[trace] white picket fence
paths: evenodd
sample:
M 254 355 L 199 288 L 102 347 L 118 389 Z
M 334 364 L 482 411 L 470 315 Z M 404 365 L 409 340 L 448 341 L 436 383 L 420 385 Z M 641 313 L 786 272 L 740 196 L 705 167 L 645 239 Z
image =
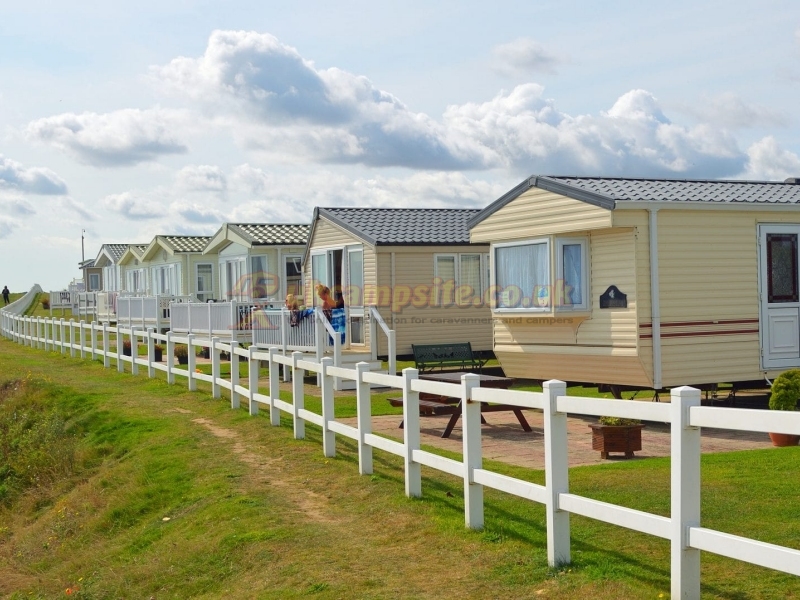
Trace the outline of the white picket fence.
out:
M 303 360 L 301 351 L 284 357 L 278 348 L 241 348 L 235 340 L 223 344 L 217 336 L 210 340 L 146 330 L 116 328 L 103 324 L 25 317 L 2 310 L 2 334 L 21 344 L 101 361 L 109 368 L 113 358 L 120 373 L 128 363 L 133 375 L 146 368 L 149 378 L 164 370 L 168 383 L 174 383 L 176 376 L 186 377 L 189 390 L 196 390 L 198 380 L 210 383 L 213 397 L 220 398 L 222 389 L 228 390 L 231 408 L 239 408 L 242 398 L 253 416 L 266 406 L 271 425 L 279 426 L 281 410 L 292 417 L 295 439 L 304 439 L 306 422 L 321 427 L 324 456 L 335 457 L 337 435 L 357 441 L 360 474 L 372 474 L 374 449 L 401 456 L 404 462 L 406 496 L 419 497 L 422 493 L 421 469 L 423 465 L 463 479 L 466 527 L 477 529 L 484 527 L 484 488 L 491 488 L 546 506 L 547 557 L 551 567 L 570 563 L 570 514 L 580 515 L 671 541 L 671 592 L 673 598 L 700 598 L 700 550 L 800 576 L 800 551 L 702 527 L 700 517 L 701 471 L 700 427 L 745 431 L 800 433 L 800 413 L 700 406 L 700 391 L 686 386 L 671 390 L 671 403 L 647 403 L 568 396 L 564 381 L 545 381 L 543 393 L 481 388 L 477 374 L 463 375 L 461 385 L 421 380 L 416 369 L 405 369 L 400 376 L 370 372 L 367 363 L 358 363 L 355 369 L 336 367 L 328 356 L 319 362 Z M 671 424 L 671 509 L 669 518 L 569 493 L 567 455 L 567 414 L 619 416 Z M 480 403 L 501 403 L 544 412 L 545 485 L 530 483 L 483 468 Z M 423 392 L 462 398 L 463 458 L 455 461 L 420 448 L 419 394 Z M 402 443 L 372 433 L 371 384 L 402 391 L 404 428 Z M 356 381 L 357 426 L 335 421 L 333 385 L 335 377 Z M 319 415 L 304 407 L 303 377 L 306 371 L 319 373 L 322 380 L 322 409 Z M 238 369 L 231 369 L 230 379 L 221 377 L 221 351 L 249 360 L 249 381 L 240 382 Z M 292 371 L 292 403 L 279 398 L 279 365 L 287 365 Z M 210 347 L 212 375 L 197 372 L 194 347 Z M 177 342 L 190 345 L 188 367 L 174 367 L 170 358 Z M 258 376 L 260 363 L 269 365 L 269 390 L 260 391 Z M 166 364 L 154 362 L 154 344 L 165 343 Z M 122 339 L 130 339 L 132 356 L 122 355 Z M 138 357 L 138 347 L 144 343 L 148 356 Z M 110 334 L 117 334 L 116 348 L 111 347 Z

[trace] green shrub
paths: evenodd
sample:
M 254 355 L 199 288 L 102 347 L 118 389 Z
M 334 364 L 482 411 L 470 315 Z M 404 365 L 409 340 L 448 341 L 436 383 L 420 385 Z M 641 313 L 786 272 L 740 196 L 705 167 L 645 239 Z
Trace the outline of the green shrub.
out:
M 783 373 L 775 379 L 772 385 L 769 403 L 769 408 L 773 410 L 780 410 L 791 411 L 796 410 L 798 402 L 800 398 L 800 369 L 792 369 Z

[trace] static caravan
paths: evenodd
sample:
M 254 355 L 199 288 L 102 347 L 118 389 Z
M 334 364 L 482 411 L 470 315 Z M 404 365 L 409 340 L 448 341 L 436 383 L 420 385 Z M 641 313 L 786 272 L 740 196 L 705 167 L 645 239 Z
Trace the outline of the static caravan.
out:
M 157 235 L 143 252 L 140 262 L 141 269 L 147 269 L 148 281 L 147 295 L 160 295 L 183 296 L 196 295 L 199 290 L 203 298 L 213 298 L 215 294 L 211 279 L 207 275 L 216 271 L 217 257 L 213 254 L 202 254 L 211 237 L 204 236 Z
M 147 268 L 141 264 L 143 255 L 149 244 L 130 244 L 119 260 L 118 264 L 120 277 L 121 289 L 129 294 L 136 295 L 142 295 L 146 294 L 149 287 L 149 280 Z
M 346 344 L 352 349 L 369 344 L 369 320 L 365 318 L 365 307 L 374 305 L 387 325 L 395 331 L 397 355 L 406 355 L 412 352 L 411 344 L 459 342 L 471 341 L 474 351 L 491 350 L 491 312 L 484 299 L 488 288 L 489 243 L 470 243 L 467 221 L 479 213 L 478 209 L 350 208 L 315 208 L 308 245 L 304 258 L 305 301 L 308 306 L 318 304 L 313 287 L 321 282 L 341 297 L 347 310 Z M 387 354 L 386 338 L 378 335 L 379 353 Z
M 108 292 L 117 292 L 122 289 L 121 272 L 119 265 L 120 260 L 128 249 L 131 244 L 104 244 L 101 248 L 96 259 L 94 261 L 94 266 L 102 269 L 102 283 L 101 290 Z
M 95 259 L 88 259 L 79 263 L 79 267 L 82 272 L 82 278 L 84 285 L 84 290 L 88 292 L 95 292 L 102 289 L 103 281 L 103 269 L 95 265 Z
M 202 253 L 218 256 L 218 275 L 220 298 L 225 300 L 246 301 L 265 298 L 282 304 L 288 292 L 303 297 L 301 265 L 310 227 L 306 224 L 224 223 L 210 241 Z M 212 285 L 210 272 L 208 286 Z
M 727 382 L 763 382 L 789 367 L 800 367 L 800 179 L 775 182 L 672 180 L 537 176 L 526 180 L 475 216 L 469 223 L 473 243 L 491 244 L 493 297 L 492 304 L 494 351 L 509 376 L 659 389 L 679 385 L 700 385 Z

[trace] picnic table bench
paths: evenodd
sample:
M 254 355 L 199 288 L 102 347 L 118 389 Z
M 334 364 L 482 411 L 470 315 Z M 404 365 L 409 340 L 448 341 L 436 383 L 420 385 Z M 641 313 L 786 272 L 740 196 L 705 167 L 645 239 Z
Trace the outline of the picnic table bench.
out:
M 443 396 L 420 392 L 419 403 L 420 415 L 439 415 L 443 414 L 452 415 L 441 437 L 448 438 L 462 413 L 461 398 Z M 530 433 L 531 429 L 519 407 L 507 405 L 481 403 L 481 413 L 488 412 L 513 411 L 524 431 Z M 508 389 L 513 382 L 512 378 L 487 375 L 480 375 L 480 385 L 484 387 Z M 467 374 L 462 372 L 453 373 L 439 373 L 423 375 L 419 378 L 448 383 L 460 383 L 462 375 Z M 403 407 L 403 398 L 387 398 L 391 406 Z M 487 424 L 482 414 L 481 414 L 481 424 Z M 401 420 L 399 427 L 403 428 L 404 424 Z
M 461 371 L 480 370 L 487 360 L 477 356 L 473 353 L 470 342 L 457 343 L 421 344 L 411 344 L 416 368 L 422 373 L 440 370 L 450 367 L 456 368 Z

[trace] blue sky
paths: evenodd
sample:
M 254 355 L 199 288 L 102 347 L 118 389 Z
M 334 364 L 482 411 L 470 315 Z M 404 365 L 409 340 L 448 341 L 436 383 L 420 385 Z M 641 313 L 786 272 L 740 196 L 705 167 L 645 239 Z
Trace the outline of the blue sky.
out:
M 643 3 L 639 2 L 292 2 L 142 1 L 124 6 L 96 1 L 14 3 L 0 0 L 0 248 L 4 256 L 0 282 L 21 291 L 35 282 L 57 290 L 78 274 L 81 230 L 86 229 L 86 258 L 94 257 L 103 243 L 149 242 L 155 234 L 211 234 L 224 222 L 309 222 L 314 206 L 411 206 L 484 207 L 529 174 L 755 179 L 779 179 L 800 175 L 800 125 L 796 108 L 800 90 L 800 6 L 796 1 Z

